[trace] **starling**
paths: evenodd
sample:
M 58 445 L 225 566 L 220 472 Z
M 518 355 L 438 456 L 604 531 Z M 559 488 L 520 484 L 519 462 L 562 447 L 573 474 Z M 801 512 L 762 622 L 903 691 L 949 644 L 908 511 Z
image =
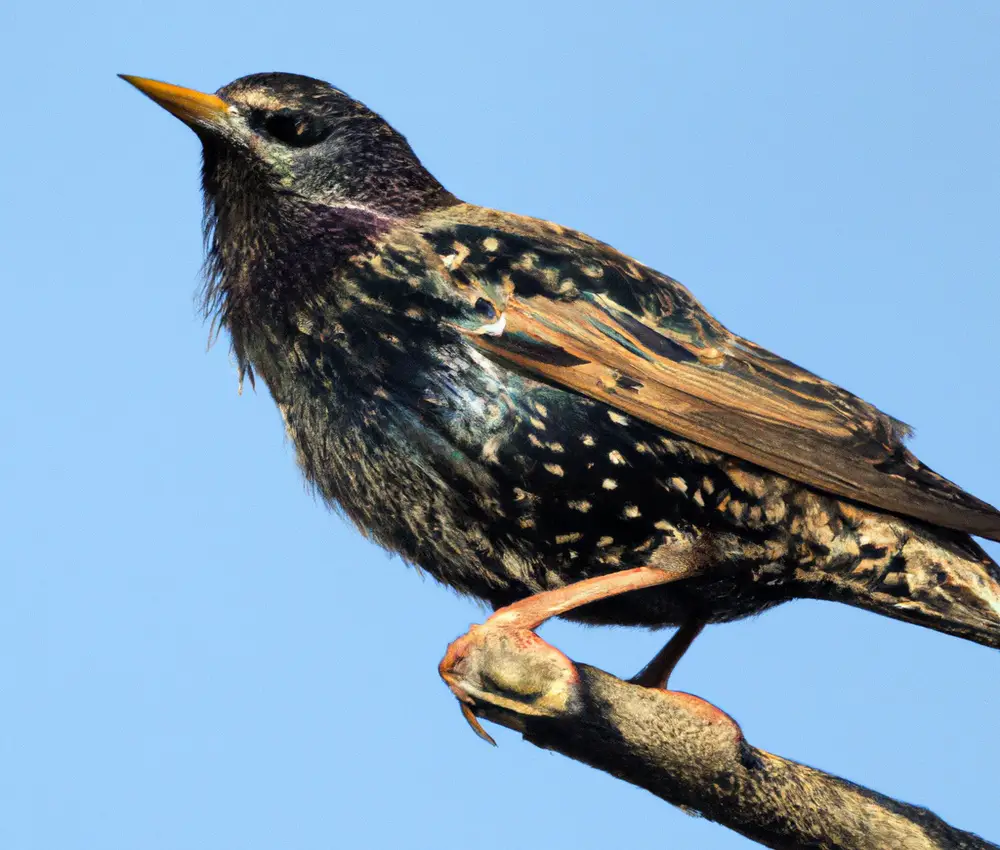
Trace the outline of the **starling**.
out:
M 681 628 L 638 679 L 663 686 L 674 663 L 704 624 L 742 618 L 794 598 L 832 599 L 1000 649 L 1000 570 L 971 536 L 1000 540 L 1000 513 L 923 465 L 905 446 L 908 427 L 852 394 L 734 334 L 717 322 L 681 284 L 590 237 L 556 224 L 466 204 L 447 191 L 422 165 L 402 135 L 364 105 L 323 81 L 293 74 L 267 73 L 242 77 L 211 95 L 143 78 L 124 78 L 191 127 L 202 141 L 207 260 L 206 311 L 229 333 L 241 378 L 264 380 L 282 415 L 303 473 L 327 502 L 343 511 L 363 533 L 446 584 L 502 609 L 490 622 L 534 625 L 554 614 L 592 623 Z

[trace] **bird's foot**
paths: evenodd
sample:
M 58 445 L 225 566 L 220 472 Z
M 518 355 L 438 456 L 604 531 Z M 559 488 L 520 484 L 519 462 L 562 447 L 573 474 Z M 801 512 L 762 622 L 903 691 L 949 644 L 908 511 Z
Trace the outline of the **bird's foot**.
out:
M 522 715 L 547 716 L 562 712 L 566 706 L 565 695 L 578 678 L 575 666 L 564 654 L 545 642 L 531 630 L 503 624 L 493 625 L 488 622 L 474 626 L 465 634 L 450 645 L 438 670 L 458 700 L 463 716 L 478 736 L 495 746 L 495 741 L 480 724 L 477 714 L 488 708 L 510 709 L 514 716 Z M 553 689 L 552 682 L 561 682 L 563 687 Z
M 491 743 L 495 743 L 478 721 L 476 709 L 482 707 L 476 697 L 489 695 L 489 704 L 502 707 L 507 701 L 520 712 L 542 716 L 565 710 L 565 702 L 577 677 L 576 668 L 566 656 L 543 641 L 533 631 L 545 621 L 586 604 L 634 590 L 659 585 L 690 576 L 693 571 L 687 567 L 675 570 L 641 567 L 581 581 L 558 589 L 537 594 L 498 610 L 481 625 L 476 625 L 450 645 L 439 667 L 439 673 L 459 700 L 463 715 L 478 735 Z M 669 644 L 637 678 L 642 679 L 647 672 L 665 682 L 670 670 L 700 630 L 690 626 L 682 648 L 677 638 L 685 631 L 683 627 Z M 537 665 L 498 666 L 494 660 L 507 652 L 522 657 L 527 648 L 537 660 Z M 486 647 L 494 661 L 488 671 L 475 663 Z M 563 678 L 565 688 L 553 690 L 551 684 L 554 676 Z M 536 687 L 538 680 L 550 683 L 544 690 Z M 678 641 L 672 656 L 666 651 Z M 657 665 L 662 656 L 667 660 Z

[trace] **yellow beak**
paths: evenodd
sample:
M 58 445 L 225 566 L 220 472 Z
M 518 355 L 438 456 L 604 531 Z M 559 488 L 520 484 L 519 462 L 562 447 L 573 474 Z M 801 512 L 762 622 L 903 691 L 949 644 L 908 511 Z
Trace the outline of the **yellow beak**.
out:
M 162 107 L 193 128 L 217 129 L 224 125 L 229 115 L 229 106 L 217 96 L 150 79 L 121 74 L 121 78 L 134 86 Z

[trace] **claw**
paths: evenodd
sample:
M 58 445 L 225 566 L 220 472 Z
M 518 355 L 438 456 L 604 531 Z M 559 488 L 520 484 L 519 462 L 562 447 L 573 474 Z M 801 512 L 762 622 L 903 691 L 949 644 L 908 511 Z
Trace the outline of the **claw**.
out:
M 482 739 L 493 746 L 497 746 L 496 742 L 493 738 L 483 727 L 467 703 L 460 702 L 461 713 L 474 732 Z
M 466 653 L 473 634 L 481 633 L 482 627 L 474 625 L 470 627 L 469 633 L 453 642 L 449 647 L 439 666 L 439 673 L 458 700 L 463 717 L 478 737 L 496 747 L 496 742 L 485 730 L 471 708 L 472 699 L 456 679 L 454 668 L 459 664 Z
M 480 738 L 495 746 L 496 742 L 483 728 L 472 709 L 476 701 L 516 715 L 555 716 L 567 710 L 579 679 L 578 671 L 570 659 L 538 637 L 533 630 L 546 620 L 598 600 L 683 578 L 698 564 L 685 559 L 678 570 L 670 572 L 662 568 L 639 567 L 588 579 L 532 596 L 498 610 L 481 625 L 473 625 L 468 632 L 451 643 L 439 665 L 439 673 L 460 703 L 462 713 L 469 725 Z M 512 653 L 522 657 L 530 654 L 532 662 L 525 667 L 508 668 L 505 663 Z M 688 644 L 702 627 L 698 624 L 687 627 Z M 539 690 L 539 675 L 546 685 Z

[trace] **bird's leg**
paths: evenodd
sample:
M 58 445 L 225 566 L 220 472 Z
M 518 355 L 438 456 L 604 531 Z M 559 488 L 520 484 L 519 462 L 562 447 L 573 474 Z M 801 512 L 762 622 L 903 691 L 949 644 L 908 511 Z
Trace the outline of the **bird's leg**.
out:
M 461 703 L 463 715 L 477 733 L 492 743 L 492 738 L 483 730 L 470 707 L 474 702 L 473 696 L 459 684 L 463 665 L 477 647 L 493 640 L 512 640 L 521 646 L 534 644 L 547 646 L 532 632 L 546 620 L 587 604 L 635 590 L 661 585 L 697 575 L 702 566 L 698 559 L 687 553 L 660 567 L 640 567 L 588 579 L 526 598 L 498 610 L 481 625 L 475 625 L 465 634 L 450 645 L 439 667 L 439 672 Z M 690 633 L 683 647 L 678 640 L 674 661 L 680 657 L 701 626 Z M 677 640 L 676 636 L 658 657 L 666 655 L 666 649 Z M 668 660 L 657 667 L 657 671 L 664 666 L 672 667 Z
M 667 643 L 643 669 L 629 680 L 632 683 L 646 687 L 666 690 L 669 678 L 677 664 L 706 625 L 706 621 L 701 619 L 691 619 L 682 624 Z
M 498 627 L 534 630 L 550 618 L 561 615 L 589 603 L 619 595 L 631 591 L 667 583 L 692 576 L 693 572 L 684 562 L 675 569 L 644 567 L 634 568 L 575 582 L 564 587 L 539 593 L 499 609 L 482 624 L 482 628 Z

